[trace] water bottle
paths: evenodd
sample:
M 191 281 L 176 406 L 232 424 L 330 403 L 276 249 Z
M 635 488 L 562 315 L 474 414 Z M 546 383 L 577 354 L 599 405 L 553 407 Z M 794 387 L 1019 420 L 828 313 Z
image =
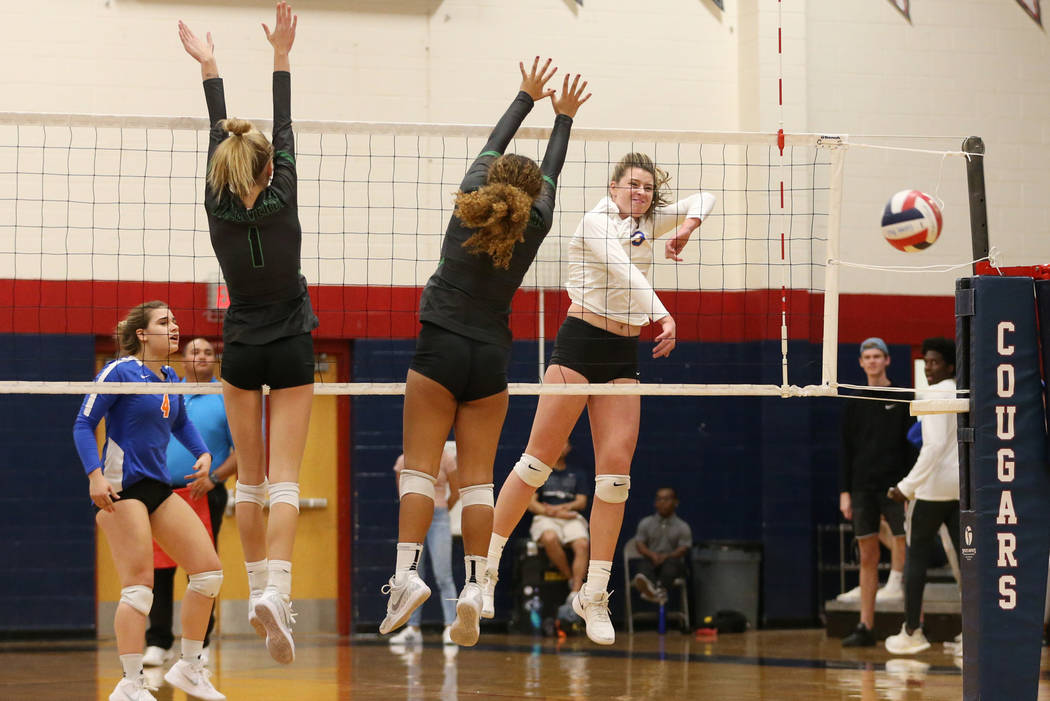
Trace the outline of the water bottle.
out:
M 542 607 L 538 589 L 530 586 L 526 586 L 524 591 L 526 598 L 525 607 L 529 612 L 530 623 L 534 632 L 540 632 L 542 627 L 541 611 Z
M 665 604 L 661 602 L 659 606 L 658 623 L 658 633 L 662 635 L 666 633 L 666 625 Z

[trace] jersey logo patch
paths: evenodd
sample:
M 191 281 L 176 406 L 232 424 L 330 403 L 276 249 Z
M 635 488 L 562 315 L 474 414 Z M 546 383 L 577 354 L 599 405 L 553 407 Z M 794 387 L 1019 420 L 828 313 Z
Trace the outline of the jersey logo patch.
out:
M 634 232 L 630 238 L 631 244 L 634 246 L 639 246 L 643 244 L 646 240 L 646 236 L 644 232 L 639 230 L 639 231 Z

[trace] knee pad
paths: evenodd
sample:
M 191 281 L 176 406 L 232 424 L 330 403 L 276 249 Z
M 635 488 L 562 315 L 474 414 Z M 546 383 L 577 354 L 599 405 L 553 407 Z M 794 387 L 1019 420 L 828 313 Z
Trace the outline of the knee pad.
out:
M 612 504 L 617 504 L 625 502 L 628 497 L 630 486 L 630 475 L 608 474 L 600 474 L 595 476 L 595 497 L 605 502 Z
M 523 482 L 534 488 L 538 488 L 544 484 L 551 473 L 552 468 L 548 466 L 533 456 L 523 453 L 518 462 L 514 465 L 513 470 Z
M 399 483 L 399 497 L 402 498 L 407 494 L 411 493 L 420 494 L 434 500 L 435 496 L 435 489 L 436 477 L 420 471 L 406 469 L 402 469 L 400 474 Z
M 300 488 L 297 482 L 276 482 L 269 485 L 270 508 L 272 509 L 275 504 L 282 503 L 293 506 L 298 512 L 299 508 L 299 496 Z
M 144 585 L 132 585 L 121 589 L 120 603 L 126 604 L 144 615 L 148 615 L 150 611 L 154 597 L 152 588 Z
M 459 490 L 460 500 L 463 507 L 475 506 L 480 505 L 494 508 L 494 483 L 488 483 L 464 487 Z
M 235 504 L 245 502 L 256 504 L 261 507 L 265 506 L 268 490 L 268 482 L 265 478 L 262 483 L 258 485 L 246 485 L 238 480 L 236 483 L 235 500 Z
M 219 593 L 223 579 L 223 572 L 220 570 L 215 570 L 189 575 L 188 589 L 196 592 L 208 598 L 214 599 Z

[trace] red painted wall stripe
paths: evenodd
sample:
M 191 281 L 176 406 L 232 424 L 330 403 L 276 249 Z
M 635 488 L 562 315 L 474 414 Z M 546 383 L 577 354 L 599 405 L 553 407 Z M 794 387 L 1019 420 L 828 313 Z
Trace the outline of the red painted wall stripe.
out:
M 109 335 L 129 307 L 145 300 L 162 299 L 171 306 L 184 334 L 220 336 L 222 325 L 206 320 L 207 284 L 201 283 L 17 280 L 0 280 L 0 333 Z M 675 317 L 680 341 L 730 342 L 780 339 L 780 289 L 742 291 L 660 291 L 660 298 Z M 417 334 L 419 287 L 314 286 L 310 288 L 313 304 L 321 324 L 315 335 L 320 339 L 387 338 L 411 339 Z M 889 342 L 917 344 L 925 337 L 939 335 L 954 337 L 954 304 L 952 296 L 876 295 L 848 294 L 840 296 L 839 342 L 857 342 L 876 334 Z M 822 333 L 823 295 L 802 290 L 787 290 L 789 338 L 819 341 Z M 526 340 L 537 338 L 538 291 L 522 290 L 514 298 L 510 324 L 515 338 Z M 568 298 L 563 291 L 545 291 L 545 336 L 553 339 L 568 307 Z

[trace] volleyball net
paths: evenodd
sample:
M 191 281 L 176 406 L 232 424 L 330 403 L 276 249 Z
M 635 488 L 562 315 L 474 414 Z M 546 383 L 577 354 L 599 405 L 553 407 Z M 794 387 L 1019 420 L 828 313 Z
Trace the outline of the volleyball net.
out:
M 554 224 L 512 305 L 511 328 L 522 349 L 514 352 L 510 369 L 511 393 L 603 393 L 805 396 L 837 393 L 840 210 L 848 139 L 842 136 L 575 129 L 559 182 Z M 94 335 L 102 348 L 127 309 L 141 302 L 159 298 L 170 305 L 184 337 L 221 338 L 221 319 L 229 300 L 211 245 L 202 202 L 208 127 L 206 119 L 0 113 L 0 333 L 18 336 L 19 353 L 46 354 L 54 335 Z M 303 269 L 320 323 L 317 338 L 348 341 L 412 341 L 418 330 L 418 294 L 435 269 L 458 183 L 488 137 L 490 126 L 297 121 L 295 125 Z M 649 361 L 646 349 L 653 330 L 644 331 L 642 382 L 639 387 L 575 387 L 537 382 L 569 303 L 565 290 L 568 243 L 583 215 L 607 194 L 611 170 L 624 153 L 644 152 L 671 175 L 672 200 L 703 190 L 716 195 L 716 206 L 676 262 L 664 258 L 664 238 L 653 241 L 652 285 L 676 322 L 678 346 L 669 358 Z M 18 380 L 0 382 L 5 393 L 77 393 L 99 389 L 89 383 Z M 404 391 L 402 382 L 318 383 L 319 394 L 396 394 Z M 541 159 L 549 131 L 522 127 L 508 150 Z M 102 391 L 147 391 L 147 387 L 107 385 Z M 191 384 L 178 392 L 216 391 Z M 370 360 L 355 352 L 355 366 Z M 270 123 L 255 121 L 268 134 Z

